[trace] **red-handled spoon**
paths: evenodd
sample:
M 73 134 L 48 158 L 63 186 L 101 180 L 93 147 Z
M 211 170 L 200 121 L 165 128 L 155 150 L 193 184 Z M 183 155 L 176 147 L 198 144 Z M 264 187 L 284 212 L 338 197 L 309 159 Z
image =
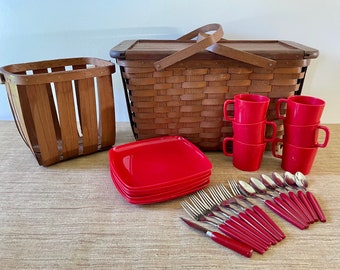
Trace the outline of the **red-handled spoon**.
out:
M 296 186 L 303 188 L 307 197 L 307 198 L 311 204 L 317 215 L 319 220 L 322 222 L 326 222 L 326 218 L 317 200 L 313 194 L 309 191 L 306 189 L 308 185 L 307 179 L 306 179 L 305 175 L 300 172 L 296 172 L 295 175 Z
M 261 173 L 260 178 L 262 182 L 266 187 L 267 188 L 272 190 L 278 193 L 282 200 L 286 203 L 289 210 L 296 217 L 301 221 L 305 223 L 309 223 L 309 221 L 301 210 L 297 206 L 291 198 L 284 192 L 281 192 L 285 189 L 281 186 L 283 186 L 283 183 L 278 181 L 277 177 L 275 182 L 271 177 Z M 277 181 L 278 182 L 280 183 L 278 185 Z M 277 190 L 279 189 L 282 191 Z
M 255 192 L 259 192 L 261 194 L 265 195 L 269 195 L 273 200 L 273 201 L 266 199 L 264 199 L 264 203 L 272 210 L 280 216 L 292 224 L 300 229 L 304 229 L 308 227 L 308 224 L 304 223 L 299 220 L 291 213 L 287 207 L 287 205 L 282 199 L 273 196 L 268 193 L 266 188 L 262 182 L 255 178 L 251 178 L 250 184 L 251 182 L 252 186 L 250 187 L 253 187 Z
M 288 214 L 278 205 L 272 201 L 267 199 L 261 198 L 263 197 L 256 193 L 256 192 L 254 188 L 247 183 L 243 181 L 239 181 L 239 186 L 242 193 L 247 194 L 247 196 L 254 197 L 261 199 L 266 205 L 269 208 L 277 214 L 286 220 L 300 229 L 304 229 L 304 226 L 294 218 L 293 218 Z
M 315 221 L 312 215 L 306 206 L 303 202 L 297 195 L 294 191 L 290 190 L 289 189 L 288 194 L 290 197 L 302 211 L 304 213 L 310 224 L 315 222 Z M 287 171 L 283 173 L 283 178 L 285 186 L 288 187 L 293 188 L 291 189 L 296 190 L 295 176 L 291 173 Z

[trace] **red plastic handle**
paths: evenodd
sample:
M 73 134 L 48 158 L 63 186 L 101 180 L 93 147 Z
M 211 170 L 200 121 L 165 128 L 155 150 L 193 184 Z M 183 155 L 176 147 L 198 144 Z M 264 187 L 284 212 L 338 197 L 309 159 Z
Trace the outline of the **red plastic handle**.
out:
M 259 253 L 262 254 L 267 250 L 260 246 L 259 246 L 248 238 L 249 237 L 241 233 L 237 230 L 232 227 L 229 223 L 226 223 L 224 224 L 219 225 L 219 229 L 225 234 L 230 237 L 244 244 L 249 246 L 254 250 Z
M 246 209 L 249 210 L 247 213 L 241 212 L 237 215 L 253 228 L 265 242 L 266 243 L 269 245 L 273 244 L 273 245 L 277 243 L 278 241 L 270 234 L 259 224 L 254 216 L 255 215 L 249 215 L 249 211 L 251 212 L 253 211 Z
M 232 142 L 235 140 L 231 137 L 225 137 L 223 140 L 222 148 L 224 155 L 228 156 L 232 156 L 233 154 L 233 152 L 228 152 L 227 144 L 228 142 Z
M 299 222 L 294 218 L 278 205 L 272 201 L 268 200 L 265 200 L 265 204 L 273 211 L 281 217 L 292 224 L 293 225 L 297 227 L 302 230 L 303 229 L 307 228 Z
M 260 246 L 261 246 L 265 249 L 268 249 L 270 245 L 270 241 L 269 243 L 267 243 L 259 236 L 257 232 L 253 229 L 245 222 L 239 218 L 235 216 L 231 216 L 230 219 L 225 222 L 225 223 L 230 222 L 233 224 L 234 228 L 238 229 L 238 230 L 249 238 L 255 243 Z
M 303 191 L 299 190 L 297 193 L 298 196 L 303 203 L 306 207 L 311 215 L 313 217 L 314 221 L 318 221 L 319 219 L 313 207 Z
M 276 103 L 276 115 L 278 119 L 282 119 L 286 118 L 282 115 L 281 115 L 280 111 L 282 102 L 283 103 L 287 103 L 288 99 L 282 98 L 280 98 Z
M 305 222 L 304 221 L 299 219 L 299 217 L 295 215 L 294 210 L 286 203 L 280 198 L 278 197 L 274 197 L 273 200 L 276 204 L 280 206 L 283 210 L 285 210 L 287 214 L 291 216 L 292 218 L 296 219 L 297 222 L 301 223 L 302 226 L 304 226 L 304 228 L 308 228 L 309 226 L 309 224 Z
M 312 216 L 309 212 L 308 210 L 302 202 L 298 197 L 293 191 L 289 191 L 288 194 L 290 197 L 301 210 L 304 214 L 306 217 L 308 221 L 308 223 L 314 223 L 314 220 Z
M 276 123 L 271 121 L 267 121 L 266 124 L 267 125 L 266 127 L 267 129 L 267 126 L 270 126 L 272 127 L 273 131 L 271 135 L 271 137 L 265 137 L 265 141 L 264 139 L 265 142 L 270 142 L 274 141 L 274 140 L 276 137 L 277 131 L 277 127 Z
M 313 194 L 309 191 L 308 192 L 307 190 L 306 195 L 313 207 L 318 216 L 320 221 L 322 222 L 326 222 L 326 218 L 318 202 Z
M 251 257 L 253 253 L 253 249 L 249 246 L 239 241 L 226 236 L 217 232 L 208 232 L 207 234 L 211 239 L 217 243 L 234 251 L 246 257 Z
M 249 208 L 245 210 L 245 213 L 255 221 L 258 225 L 262 227 L 268 237 L 274 245 L 280 241 L 282 240 L 282 239 L 275 229 L 271 227 L 271 226 L 268 222 L 255 212 Z
M 271 230 L 273 236 L 277 238 L 275 239 L 281 240 L 285 238 L 286 237 L 282 230 L 280 228 L 267 214 L 267 213 L 262 210 L 259 206 L 255 205 L 253 207 L 253 211 L 259 215 L 262 219 L 270 225 L 270 226 L 268 227 L 269 229 L 271 225 L 271 227 L 273 230 Z
M 233 104 L 234 104 L 234 99 L 229 99 L 225 100 L 223 108 L 224 119 L 227 121 L 233 121 L 234 119 L 234 117 L 230 117 L 228 114 L 227 107 L 228 109 L 228 105 Z
M 282 159 L 282 154 L 279 154 L 277 151 L 277 146 L 280 142 L 282 145 L 283 141 L 283 140 L 279 138 L 275 138 L 272 143 L 272 147 L 271 152 L 272 150 L 272 155 L 277 158 Z
M 329 139 L 329 129 L 325 126 L 320 125 L 316 128 L 323 130 L 325 134 L 324 142 L 323 143 L 319 143 L 317 142 L 316 146 L 321 148 L 325 148 L 327 146 Z
M 290 206 L 293 213 L 297 218 L 305 223 L 309 224 L 310 223 L 308 219 L 306 217 L 302 211 L 295 203 L 286 193 L 280 193 L 280 195 L 281 199 L 285 202 Z

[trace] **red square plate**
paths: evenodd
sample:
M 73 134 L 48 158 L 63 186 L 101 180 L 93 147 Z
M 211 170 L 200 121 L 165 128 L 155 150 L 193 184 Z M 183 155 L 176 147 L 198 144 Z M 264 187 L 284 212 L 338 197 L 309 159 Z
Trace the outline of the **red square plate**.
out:
M 115 174 L 129 190 L 147 190 L 161 188 L 192 178 L 198 177 L 210 171 L 212 167 L 211 163 L 201 150 L 184 138 L 180 136 L 166 136 L 143 140 L 113 147 L 109 152 L 110 169 L 114 170 Z

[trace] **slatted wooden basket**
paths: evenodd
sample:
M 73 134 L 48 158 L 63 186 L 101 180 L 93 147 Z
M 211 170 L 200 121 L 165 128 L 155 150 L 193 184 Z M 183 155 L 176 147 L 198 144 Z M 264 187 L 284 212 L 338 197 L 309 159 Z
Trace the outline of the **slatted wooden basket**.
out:
M 182 135 L 204 150 L 216 150 L 221 149 L 223 137 L 232 136 L 231 123 L 223 120 L 223 104 L 226 99 L 233 98 L 235 94 L 244 93 L 254 93 L 268 96 L 271 100 L 268 111 L 267 119 L 277 121 L 278 135 L 283 134 L 283 126 L 281 121 L 275 119 L 275 102 L 279 98 L 301 93 L 308 65 L 312 59 L 318 56 L 317 50 L 293 42 L 281 41 L 234 41 L 222 39 L 223 33 L 222 27 L 218 24 L 211 24 L 197 29 L 182 37 L 177 40 L 145 40 L 125 41 L 110 50 L 110 54 L 117 62 L 120 67 L 132 128 L 136 138 L 141 139 L 165 135 Z
M 115 71 L 114 63 L 95 58 L 71 58 L 19 64 L 5 66 L 0 69 L 1 82 L 5 83 L 10 104 L 17 127 L 23 139 L 35 156 L 40 165 L 47 166 L 60 161 L 91 153 L 108 148 L 115 143 L 115 120 L 112 75 Z

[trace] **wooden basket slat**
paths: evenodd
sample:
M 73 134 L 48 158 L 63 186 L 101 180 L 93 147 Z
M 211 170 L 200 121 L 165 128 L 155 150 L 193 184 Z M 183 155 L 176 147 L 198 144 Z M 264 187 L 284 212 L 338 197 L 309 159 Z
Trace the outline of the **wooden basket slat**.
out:
M 13 105 L 18 113 L 19 117 L 18 120 L 19 126 L 20 126 L 24 136 L 24 141 L 26 142 L 33 153 L 35 152 L 34 148 L 38 143 L 34 125 L 33 126 L 34 121 L 31 110 L 29 102 L 30 102 L 28 97 L 27 90 L 27 86 L 23 85 L 16 85 L 11 83 L 12 91 L 15 97 Z
M 12 83 L 6 82 L 6 87 L 7 95 L 9 103 L 15 122 L 16 123 L 20 122 L 24 124 L 24 120 L 21 105 L 20 107 L 20 102 L 18 94 L 18 86 Z M 17 125 L 18 130 L 24 141 L 31 149 L 28 138 L 28 133 L 27 135 L 25 125 L 23 129 L 21 125 Z
M 57 138 L 59 140 L 61 139 L 61 135 L 60 130 L 59 123 L 55 106 L 54 101 L 51 85 L 50 83 L 46 83 L 45 85 L 48 98 L 49 108 L 50 106 L 53 121 L 53 125 L 54 125 Z M 41 69 L 37 69 L 33 70 L 33 74 L 48 74 L 48 69 L 46 68 L 39 68 Z
M 97 122 L 96 101 L 94 83 L 94 79 L 84 79 L 76 81 L 78 86 L 77 93 L 78 107 L 80 119 L 80 123 L 82 134 L 83 149 L 83 153 L 86 154 L 97 151 L 98 147 L 98 129 Z
M 50 105 L 50 100 L 46 84 L 41 84 L 39 85 L 30 85 L 26 86 L 28 100 L 34 125 L 34 128 L 38 144 L 33 146 L 33 148 L 37 148 L 36 152 L 40 153 L 43 161 L 42 162 L 43 165 L 47 166 L 60 160 L 58 148 L 57 143 L 56 128 L 54 125 L 52 113 Z
M 79 136 L 77 126 L 77 121 L 75 111 L 73 91 L 72 84 L 69 80 L 64 82 L 55 82 L 56 96 L 58 104 L 58 109 L 60 125 L 61 132 L 62 150 L 62 155 L 65 160 L 73 156 L 77 156 L 79 151 L 78 140 Z
M 113 94 L 112 87 L 112 81 L 107 76 L 103 77 L 98 77 L 97 80 L 99 100 L 100 107 L 99 108 L 100 112 L 99 125 L 100 125 L 99 129 L 101 133 L 101 146 L 106 147 L 110 146 L 113 138 L 115 139 L 115 122 L 114 107 L 114 103 L 110 101 L 114 99 Z

